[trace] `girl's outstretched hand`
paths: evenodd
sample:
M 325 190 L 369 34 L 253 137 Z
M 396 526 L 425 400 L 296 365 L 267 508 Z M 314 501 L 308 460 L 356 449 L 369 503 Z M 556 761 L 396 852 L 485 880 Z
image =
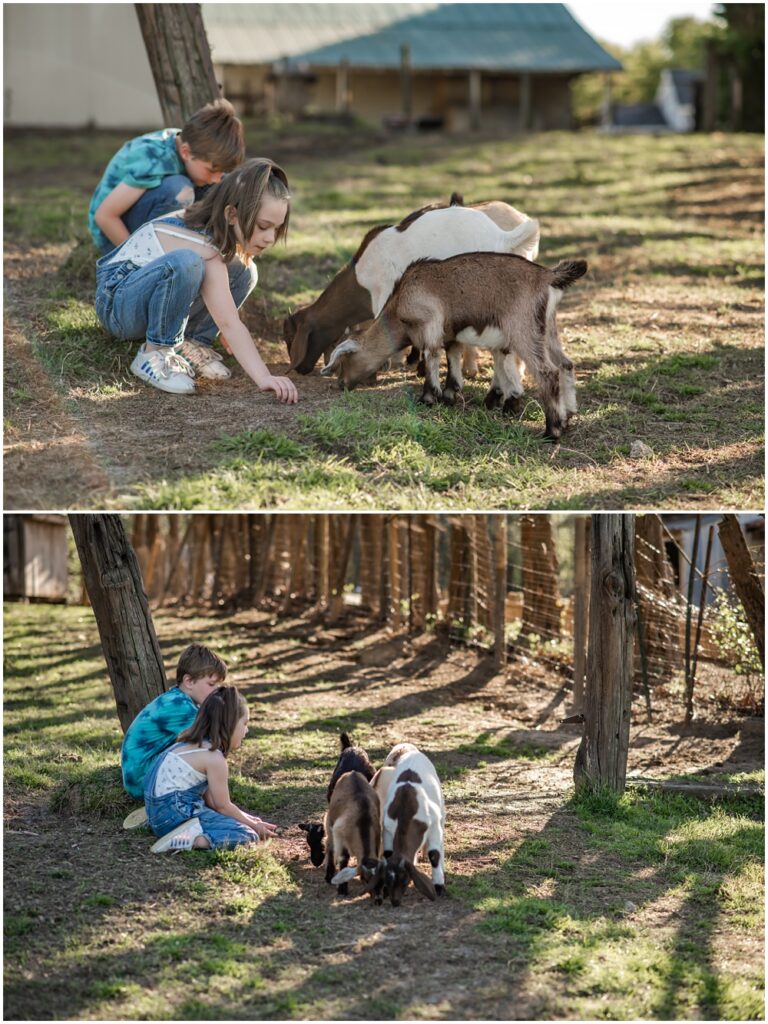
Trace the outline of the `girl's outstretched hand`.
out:
M 283 377 L 271 376 L 266 384 L 262 385 L 261 390 L 274 392 L 278 400 L 287 404 L 294 404 L 298 402 L 298 393 L 295 385 L 288 377 Z
M 254 830 L 260 839 L 266 839 L 271 837 L 275 832 L 277 828 L 275 824 L 263 821 L 262 819 L 256 816 L 248 815 L 251 821 Z

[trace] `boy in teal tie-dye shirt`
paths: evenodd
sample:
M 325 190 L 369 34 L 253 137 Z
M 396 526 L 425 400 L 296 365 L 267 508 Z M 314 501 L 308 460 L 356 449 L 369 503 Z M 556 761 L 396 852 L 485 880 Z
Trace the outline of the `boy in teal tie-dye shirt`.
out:
M 130 725 L 125 735 L 121 751 L 121 763 L 124 788 L 132 796 L 143 799 L 145 778 L 155 759 L 176 740 L 178 734 L 189 728 L 196 718 L 198 708 L 209 694 L 225 680 L 227 671 L 225 663 L 208 648 L 200 644 L 192 644 L 181 653 L 176 672 L 176 685 L 156 698 L 143 708 Z
M 92 198 L 89 210 L 89 229 L 100 254 L 105 255 L 122 244 L 142 223 L 192 204 L 195 192 L 219 181 L 224 173 L 239 166 L 245 155 L 242 125 L 228 100 L 220 99 L 198 110 L 181 129 L 170 128 L 146 134 L 126 142 L 111 160 Z

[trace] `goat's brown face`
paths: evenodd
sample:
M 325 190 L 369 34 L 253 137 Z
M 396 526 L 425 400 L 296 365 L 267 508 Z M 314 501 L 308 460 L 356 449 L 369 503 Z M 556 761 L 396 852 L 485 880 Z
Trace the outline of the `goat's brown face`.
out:
M 324 840 L 324 828 L 323 824 L 311 823 L 300 823 L 299 828 L 307 833 L 307 841 L 310 848 L 310 859 L 314 867 L 320 866 L 323 862 L 325 857 Z

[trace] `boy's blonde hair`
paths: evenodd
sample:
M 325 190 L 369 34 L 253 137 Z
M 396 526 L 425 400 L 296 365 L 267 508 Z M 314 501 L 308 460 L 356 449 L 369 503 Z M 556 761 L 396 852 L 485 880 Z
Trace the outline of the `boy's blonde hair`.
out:
M 208 234 L 226 263 L 232 260 L 237 253 L 238 245 L 234 225 L 230 223 L 226 213 L 228 206 L 235 210 L 240 228 L 245 239 L 251 238 L 255 229 L 260 205 L 266 195 L 291 203 L 287 176 L 283 170 L 269 158 L 254 158 L 247 161 L 240 168 L 225 175 L 219 183 L 209 188 L 204 197 L 186 208 L 184 215 L 185 224 Z M 276 241 L 286 237 L 290 213 L 289 204 L 284 222 L 276 231 Z
M 212 751 L 221 750 L 225 757 L 229 752 L 234 731 L 239 721 L 248 714 L 248 704 L 235 686 L 222 686 L 211 692 L 199 707 L 196 718 L 191 727 L 178 735 L 177 740 L 201 745 L 204 740 L 210 741 Z
M 208 675 L 217 676 L 222 682 L 226 679 L 227 668 L 223 660 L 206 646 L 201 644 L 191 644 L 180 655 L 176 671 L 176 684 L 180 685 L 185 675 L 189 675 L 193 681 Z
M 230 102 L 222 98 L 209 103 L 194 113 L 182 128 L 180 135 L 181 141 L 189 145 L 193 157 L 210 163 L 215 170 L 229 171 L 237 167 L 243 162 L 245 155 L 243 128 L 240 120 L 236 117 L 234 108 Z

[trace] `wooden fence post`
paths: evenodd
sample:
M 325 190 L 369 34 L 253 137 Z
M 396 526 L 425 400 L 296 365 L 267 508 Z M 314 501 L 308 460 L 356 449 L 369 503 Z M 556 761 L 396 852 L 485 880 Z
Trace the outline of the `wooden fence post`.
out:
M 717 530 L 728 562 L 730 578 L 737 595 L 743 606 L 752 631 L 762 664 L 765 666 L 764 633 L 764 620 L 765 606 L 764 591 L 736 514 L 724 514 Z
M 589 640 L 584 706 L 584 733 L 576 758 L 574 777 L 577 788 L 582 786 L 605 787 L 620 793 L 625 788 L 632 689 L 635 617 L 634 602 L 634 516 L 617 514 L 594 514 L 592 518 L 592 544 Z

